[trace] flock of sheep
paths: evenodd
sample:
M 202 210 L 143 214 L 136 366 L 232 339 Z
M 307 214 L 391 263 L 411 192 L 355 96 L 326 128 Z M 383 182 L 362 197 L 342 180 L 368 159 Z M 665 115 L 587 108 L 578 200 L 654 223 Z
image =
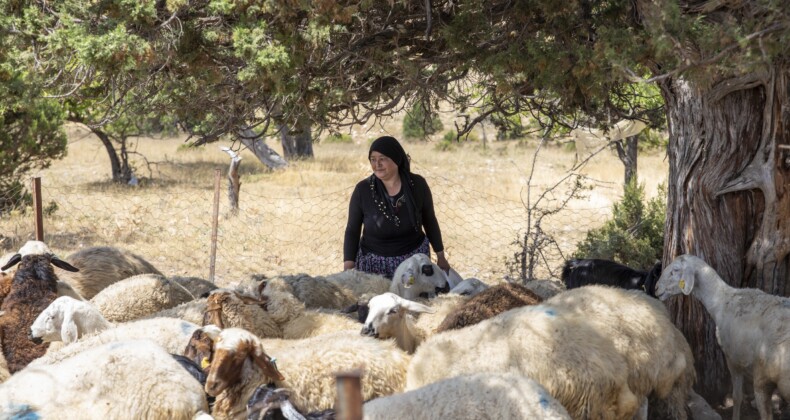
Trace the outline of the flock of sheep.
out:
M 682 293 L 699 299 L 715 319 L 718 337 L 733 376 L 734 419 L 739 419 L 745 379 L 751 379 L 760 419 L 772 419 L 771 395 L 776 391 L 790 402 L 790 300 L 749 289 L 732 289 L 698 257 L 681 256 L 666 268 L 645 273 L 600 260 L 569 261 L 562 276 L 569 289 L 550 281 L 488 285 L 474 278 L 464 280 L 454 272 L 446 274 L 422 254 L 406 259 L 391 280 L 353 270 L 323 277 L 297 275 L 245 281 L 232 288 L 220 288 L 200 278 L 166 277 L 138 255 L 110 247 L 87 248 L 61 260 L 41 242 L 30 241 L 17 252 L 0 258 L 0 382 L 0 419 L 66 418 L 137 419 L 333 419 L 336 399 L 335 373 L 359 369 L 365 419 L 507 419 L 714 419 L 719 417 L 692 389 L 696 378 L 691 349 L 659 300 Z

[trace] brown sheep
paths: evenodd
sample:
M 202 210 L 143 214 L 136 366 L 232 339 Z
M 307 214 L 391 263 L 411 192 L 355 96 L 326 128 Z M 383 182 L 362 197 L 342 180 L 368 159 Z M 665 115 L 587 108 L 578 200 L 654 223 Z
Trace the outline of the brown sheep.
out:
M 79 270 L 54 255 L 44 243 L 37 241 L 30 241 L 16 254 L 0 270 L 4 270 L 19 263 L 11 285 L 10 291 L 0 307 L 3 314 L 0 318 L 0 341 L 10 374 L 20 370 L 33 360 L 43 355 L 47 350 L 49 343 L 31 341 L 28 335 L 31 326 L 39 314 L 58 297 L 57 290 L 58 277 L 54 273 L 53 265 L 69 271 L 75 272 Z
M 476 324 L 511 309 L 523 306 L 538 304 L 544 300 L 534 292 L 522 285 L 514 283 L 505 283 L 488 288 L 476 295 L 449 314 L 442 322 L 437 329 L 437 333 Z
M 65 259 L 81 271 L 75 274 L 57 271 L 62 280 L 70 284 L 85 300 L 89 300 L 106 287 L 121 280 L 140 274 L 151 274 L 164 275 L 142 257 L 125 250 L 107 246 L 103 247 L 89 247 L 76 252 Z

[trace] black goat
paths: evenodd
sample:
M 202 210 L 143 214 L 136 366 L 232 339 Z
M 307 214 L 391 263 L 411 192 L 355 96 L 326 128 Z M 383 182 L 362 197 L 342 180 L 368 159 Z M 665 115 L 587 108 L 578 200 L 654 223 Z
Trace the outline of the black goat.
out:
M 562 272 L 561 278 L 567 289 L 571 289 L 593 284 L 608 285 L 615 286 L 626 289 L 637 289 L 642 290 L 651 296 L 655 298 L 655 286 L 661 274 L 662 268 L 661 262 L 656 263 L 650 271 L 636 270 L 613 261 L 598 259 L 573 259 L 566 262 Z
M 247 420 L 254 420 L 335 420 L 336 416 L 334 409 L 330 409 L 303 415 L 292 405 L 289 399 L 289 390 L 266 385 L 261 385 L 255 391 L 247 403 Z

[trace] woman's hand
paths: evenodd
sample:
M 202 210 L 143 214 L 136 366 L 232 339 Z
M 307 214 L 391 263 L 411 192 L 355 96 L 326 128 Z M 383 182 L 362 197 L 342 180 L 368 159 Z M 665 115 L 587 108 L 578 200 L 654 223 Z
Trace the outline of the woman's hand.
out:
M 355 262 L 353 261 L 344 261 L 344 271 L 352 269 L 355 267 Z
M 444 254 L 444 252 L 437 252 L 437 264 L 445 273 L 449 273 L 449 271 L 451 267 Z

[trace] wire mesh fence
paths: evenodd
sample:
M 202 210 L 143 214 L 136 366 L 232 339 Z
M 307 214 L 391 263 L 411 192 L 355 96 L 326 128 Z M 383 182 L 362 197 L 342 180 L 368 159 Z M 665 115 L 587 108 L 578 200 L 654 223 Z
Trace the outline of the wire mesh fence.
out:
M 208 277 L 213 216 L 214 179 L 206 179 L 204 188 L 185 188 L 174 185 L 132 188 L 93 184 L 62 186 L 45 178 L 41 181 L 44 219 L 44 241 L 63 258 L 86 246 L 114 246 L 130 250 L 144 257 L 165 274 Z M 341 185 L 325 188 L 326 193 L 307 195 L 296 188 L 286 193 L 241 188 L 239 212 L 231 217 L 225 194 L 225 181 L 223 177 L 216 250 L 216 282 L 221 285 L 236 282 L 255 274 L 306 273 L 319 276 L 342 270 L 342 247 L 349 200 L 354 185 Z M 427 179 L 431 188 L 449 262 L 463 276 L 495 281 L 514 274 L 514 257 L 521 249 L 519 244 L 528 230 L 526 206 L 522 201 L 504 198 L 486 191 L 473 190 L 424 167 L 418 167 L 419 173 Z M 550 278 L 556 275 L 564 260 L 589 230 L 601 225 L 611 212 L 610 207 L 592 207 L 578 201 L 552 216 L 542 228 L 556 239 L 559 249 L 551 258 L 543 261 L 537 277 Z M 30 207 L 22 205 L 0 212 L 0 249 L 10 253 L 35 236 L 34 216 Z M 19 202 L 25 191 L 18 188 L 0 199 L 6 202 Z M 360 173 L 359 180 L 368 174 Z

